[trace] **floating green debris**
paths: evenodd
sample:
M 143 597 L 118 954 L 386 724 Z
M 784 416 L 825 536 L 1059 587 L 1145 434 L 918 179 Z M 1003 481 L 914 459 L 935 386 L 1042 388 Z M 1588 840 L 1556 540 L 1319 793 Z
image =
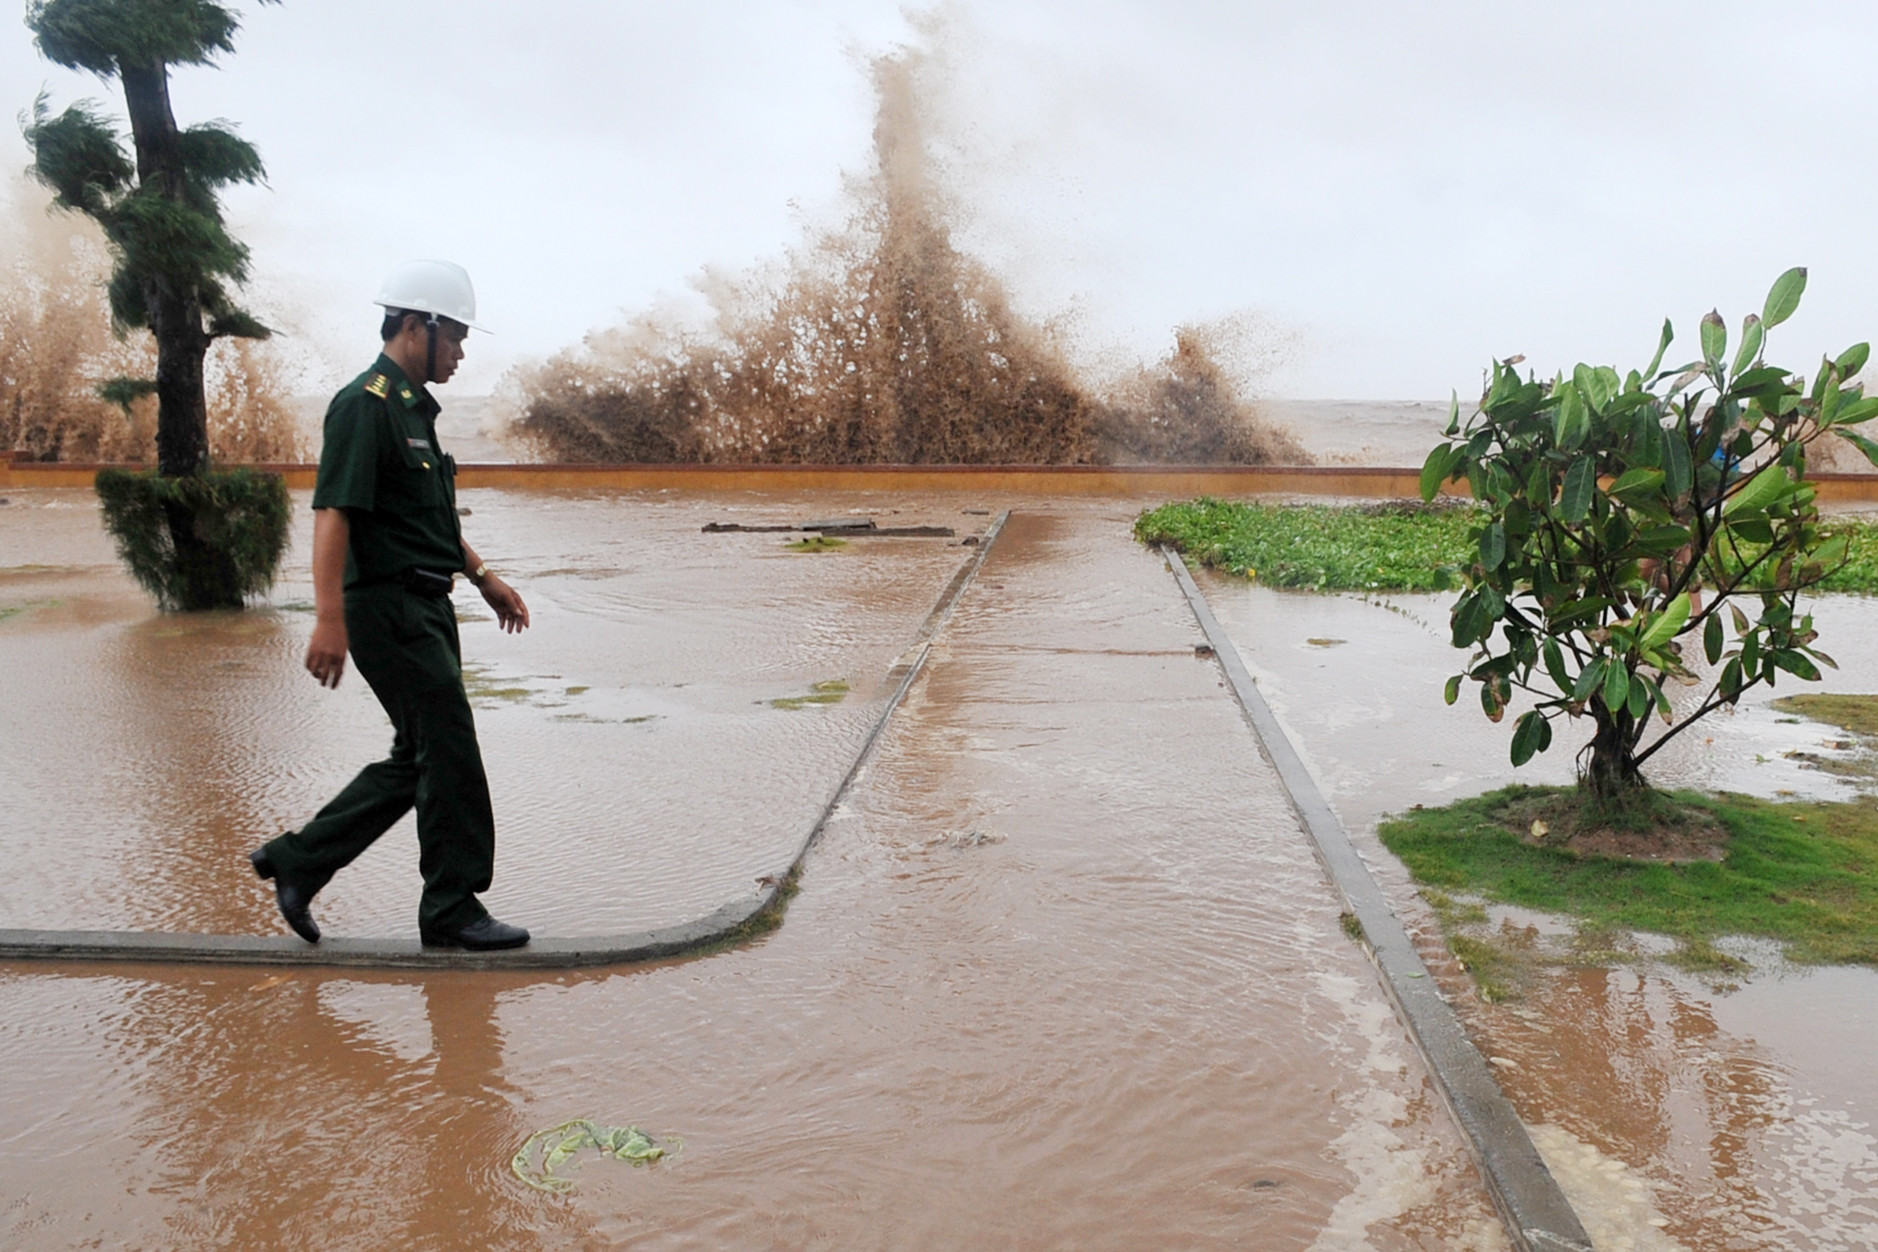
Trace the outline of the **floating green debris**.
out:
M 667 1156 L 669 1149 L 634 1126 L 602 1127 L 591 1119 L 576 1119 L 532 1135 L 512 1158 L 511 1168 L 520 1181 L 532 1188 L 554 1194 L 566 1194 L 575 1188 L 574 1180 L 556 1174 L 556 1169 L 584 1150 L 593 1149 L 604 1155 L 638 1166 L 650 1164 Z M 673 1138 L 669 1151 L 676 1151 L 681 1145 Z
M 596 716 L 585 712 L 553 714 L 552 720 L 558 722 L 616 725 L 634 725 L 646 723 L 655 720 L 656 715 L 646 715 L 618 718 L 608 718 Z
M 840 703 L 851 691 L 850 685 L 841 679 L 813 683 L 810 695 L 774 698 L 769 702 L 772 707 L 793 710 L 812 705 L 831 705 Z
M 490 667 L 472 662 L 463 664 L 462 675 L 466 693 L 473 705 L 479 708 L 493 708 L 505 704 L 523 704 L 538 707 L 563 707 L 558 698 L 561 676 L 553 674 L 522 675 L 514 677 L 500 676 Z
M 12 617 L 23 614 L 35 609 L 55 607 L 62 602 L 55 600 L 40 600 L 0 606 L 0 621 L 4 621 Z
M 785 545 L 787 550 L 795 552 L 820 552 L 831 551 L 848 546 L 848 541 L 830 536 L 817 534 Z

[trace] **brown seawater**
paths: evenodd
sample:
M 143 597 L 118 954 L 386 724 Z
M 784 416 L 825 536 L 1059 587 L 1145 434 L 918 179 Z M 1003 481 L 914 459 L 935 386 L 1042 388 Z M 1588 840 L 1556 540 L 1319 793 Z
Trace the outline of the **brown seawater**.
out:
M 983 527 L 965 508 L 1020 507 L 876 756 L 825 835 L 782 928 L 758 943 L 698 960 L 554 977 L 8 965 L 0 983 L 0 1229 L 8 1246 L 399 1247 L 957 1246 L 1498 1248 L 1505 1245 L 1472 1169 L 1256 748 L 1159 559 L 1129 540 L 1133 504 L 817 497 L 557 496 L 477 491 L 470 532 L 531 597 L 538 621 L 519 641 L 467 623 L 466 655 L 526 696 L 477 711 L 498 795 L 498 911 L 553 934 L 635 927 L 687 914 L 752 880 L 801 834 L 856 747 L 879 681 L 967 550 L 938 541 L 858 541 L 837 553 L 787 554 L 778 535 L 700 535 L 704 520 L 789 521 L 857 508 L 883 519 Z M 239 863 L 251 841 L 306 814 L 387 736 L 359 683 L 323 694 L 295 668 L 311 619 L 283 606 L 214 621 L 156 617 L 97 551 L 93 516 L 38 493 L 1 517 L 10 561 L 80 568 L 0 575 L 0 601 L 58 600 L 0 622 L 0 662 L 27 678 L 3 748 L 8 864 L 0 924 L 278 930 L 267 895 Z M 678 1156 L 648 1169 L 589 1159 L 565 1199 L 525 1189 L 507 1167 L 528 1134 L 578 1115 L 683 1138 Z M 320 917 L 337 934 L 408 933 L 417 888 L 409 829 L 396 830 L 327 889 Z M 766 702 L 841 676 L 855 689 L 842 704 L 786 710 Z

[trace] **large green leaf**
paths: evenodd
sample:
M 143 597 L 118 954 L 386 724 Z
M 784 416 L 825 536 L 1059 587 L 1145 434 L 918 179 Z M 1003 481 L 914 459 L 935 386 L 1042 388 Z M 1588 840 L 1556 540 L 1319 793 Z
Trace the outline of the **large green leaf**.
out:
M 1677 635 L 1687 623 L 1691 612 L 1691 596 L 1686 591 L 1672 599 L 1662 612 L 1655 617 L 1639 639 L 1638 645 L 1641 652 L 1647 653 L 1660 649 Z
M 1616 602 L 1606 597 L 1589 597 L 1562 605 L 1548 615 L 1547 622 L 1552 629 L 1557 630 L 1570 623 L 1589 616 L 1612 606 Z
M 1497 723 L 1501 721 L 1505 712 L 1505 704 L 1494 678 L 1490 677 L 1482 681 L 1480 696 L 1483 711 L 1490 721 Z
M 1558 511 L 1559 518 L 1570 524 L 1581 523 L 1587 515 L 1596 486 L 1596 467 L 1593 457 L 1586 456 L 1575 459 L 1565 473 Z
M 1771 287 L 1764 306 L 1762 320 L 1767 329 L 1771 329 L 1788 319 L 1798 307 L 1806 285 L 1807 271 L 1805 267 L 1795 267 L 1782 274 Z
M 1729 394 L 1738 397 L 1748 398 L 1757 395 L 1767 395 L 1783 390 L 1789 385 L 1790 373 L 1785 368 L 1774 366 L 1759 366 L 1740 374 L 1734 381 Z
M 1574 367 L 1573 382 L 1579 394 L 1593 411 L 1602 414 L 1618 392 L 1617 379 L 1614 371 L 1604 367 L 1593 367 L 1582 363 Z
M 1430 503 L 1437 495 L 1442 484 L 1450 475 L 1458 455 L 1453 445 L 1442 443 L 1432 448 L 1425 460 L 1420 479 L 1420 489 L 1423 500 Z
M 1665 472 L 1658 468 L 1640 467 L 1626 471 L 1609 488 L 1609 494 L 1620 496 L 1653 491 L 1662 486 L 1665 480 Z
M 1724 630 L 1721 618 L 1712 611 L 1704 627 L 1704 650 L 1706 658 L 1710 665 L 1716 664 L 1721 656 L 1725 645 Z
M 1575 447 L 1583 439 L 1587 426 L 1585 403 L 1582 394 L 1573 382 L 1563 382 L 1556 393 L 1558 401 L 1553 414 L 1554 440 L 1557 445 L 1564 448 Z
M 1649 553 L 1658 556 L 1665 556 L 1674 552 L 1690 541 L 1691 534 L 1688 527 L 1673 523 L 1649 526 L 1641 529 L 1633 536 L 1632 542 Z
M 1841 405 L 1833 424 L 1837 426 L 1843 426 L 1860 424 L 1878 415 L 1878 397 L 1862 397 Z
M 1602 685 L 1608 662 L 1606 658 L 1600 657 L 1592 660 L 1580 674 L 1571 690 L 1571 700 L 1581 703 L 1588 700 Z
M 1479 639 L 1487 627 L 1487 617 L 1481 594 L 1484 588 L 1477 588 L 1462 595 L 1456 602 L 1451 612 L 1451 639 L 1456 648 L 1469 647 Z
M 1664 432 L 1663 459 L 1666 493 L 1673 499 L 1678 499 L 1687 494 L 1692 486 L 1692 466 L 1688 442 L 1678 426 Z
M 1555 639 L 1547 638 L 1544 643 L 1542 651 L 1543 662 L 1546 672 L 1561 693 L 1569 693 L 1572 688 L 1571 676 L 1565 666 L 1562 653 L 1558 643 Z
M 1873 465 L 1878 466 L 1878 443 L 1859 433 L 1839 427 L 1834 429 L 1834 433 L 1859 449 Z
M 1727 332 L 1726 325 L 1717 310 L 1712 310 L 1701 320 L 1700 333 L 1702 349 L 1706 362 L 1713 368 L 1719 366 L 1726 348 Z
M 1773 653 L 1774 664 L 1780 669 L 1793 674 L 1807 681 L 1819 681 L 1820 672 L 1810 659 L 1797 650 L 1781 649 Z
M 1849 379 L 1863 369 L 1870 355 L 1870 344 L 1861 342 L 1845 350 L 1835 361 L 1842 378 Z
M 1671 321 L 1666 318 L 1662 328 L 1658 348 L 1648 367 L 1643 373 L 1643 378 L 1647 381 L 1654 381 L 1657 375 L 1667 349 L 1674 337 Z
M 1757 358 L 1764 340 L 1764 329 L 1760 318 L 1754 314 L 1748 314 L 1744 320 L 1742 341 L 1733 363 L 1731 373 L 1739 375 L 1749 368 Z
M 1626 701 L 1626 708 L 1633 719 L 1641 719 L 1645 717 L 1653 701 L 1652 693 L 1646 676 L 1639 673 L 1632 676 Z
M 1531 710 L 1520 717 L 1517 721 L 1512 739 L 1510 755 L 1512 764 L 1516 767 L 1526 764 L 1538 751 L 1542 751 L 1549 741 L 1549 724 L 1540 710 Z
M 1628 671 L 1623 663 L 1614 659 L 1606 667 L 1602 689 L 1602 696 L 1605 707 L 1615 714 L 1627 705 L 1630 684 Z
M 1506 551 L 1506 530 L 1503 522 L 1496 520 L 1483 530 L 1478 546 L 1482 566 L 1489 571 L 1497 569 L 1505 559 Z
M 1744 688 L 1745 682 L 1743 665 L 1739 658 L 1730 658 L 1724 667 L 1718 685 L 1721 695 L 1726 702 L 1733 703 Z
M 1784 468 L 1776 464 L 1769 464 L 1761 469 L 1729 498 L 1723 508 L 1724 516 L 1731 517 L 1742 512 L 1753 512 L 1765 509 L 1793 490 L 1795 484 L 1788 476 Z

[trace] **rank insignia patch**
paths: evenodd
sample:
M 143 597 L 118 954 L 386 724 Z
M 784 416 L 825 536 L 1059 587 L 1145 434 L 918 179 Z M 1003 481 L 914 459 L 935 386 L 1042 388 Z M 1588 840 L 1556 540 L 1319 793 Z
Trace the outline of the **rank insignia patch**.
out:
M 378 398 L 383 399 L 387 397 L 390 383 L 389 378 L 382 374 L 376 374 L 368 381 L 364 388 L 365 392 Z

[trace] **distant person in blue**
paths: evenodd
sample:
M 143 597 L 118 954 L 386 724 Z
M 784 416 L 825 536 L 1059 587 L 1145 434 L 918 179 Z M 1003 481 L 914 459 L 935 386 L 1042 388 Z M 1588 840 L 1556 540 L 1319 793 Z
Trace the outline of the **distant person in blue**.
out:
M 423 888 L 419 911 L 420 936 L 426 945 L 485 950 L 516 948 L 530 941 L 527 930 L 493 919 L 477 898 L 493 882 L 494 826 L 489 790 L 462 676 L 457 622 L 450 595 L 457 572 L 465 573 L 509 633 L 526 629 L 530 619 L 523 597 L 490 569 L 462 537 L 455 493 L 455 462 L 439 445 L 435 423 L 440 407 L 425 386 L 447 382 L 464 356 L 463 341 L 475 324 L 475 297 L 467 272 L 448 262 L 421 260 L 397 270 L 381 291 L 383 351 L 374 364 L 339 392 L 328 409 L 315 494 L 314 577 L 317 620 L 304 664 L 322 686 L 337 687 L 349 652 L 392 722 L 395 738 L 388 758 L 368 766 L 302 830 L 282 834 L 249 855 L 257 874 L 274 882 L 279 909 L 292 930 L 310 943 L 321 938 L 309 904 L 330 879 L 415 806 Z

